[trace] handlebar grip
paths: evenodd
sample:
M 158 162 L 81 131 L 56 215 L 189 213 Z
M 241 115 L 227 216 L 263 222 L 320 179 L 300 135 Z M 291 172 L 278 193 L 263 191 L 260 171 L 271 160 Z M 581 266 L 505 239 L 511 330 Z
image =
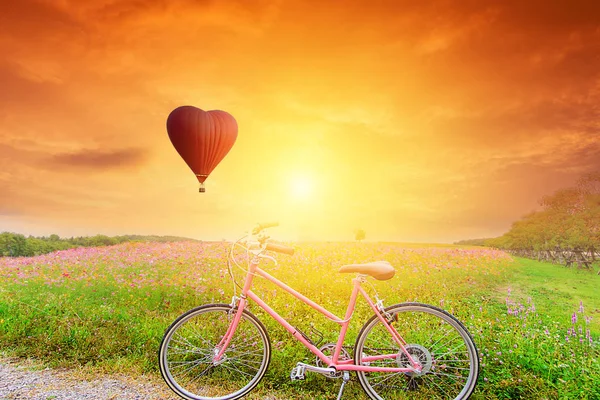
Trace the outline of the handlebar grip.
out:
M 269 222 L 267 223 L 259 223 L 253 230 L 253 234 L 257 234 L 258 233 L 264 229 L 268 228 L 273 227 L 279 226 L 279 222 Z
M 267 243 L 266 246 L 266 250 L 268 250 L 286 254 L 291 255 L 295 254 L 294 253 L 294 249 L 291 247 L 284 245 L 277 244 L 271 243 Z
M 279 226 L 279 222 L 275 221 L 270 222 L 264 223 L 259 224 L 260 229 L 264 229 L 272 227 L 276 227 Z

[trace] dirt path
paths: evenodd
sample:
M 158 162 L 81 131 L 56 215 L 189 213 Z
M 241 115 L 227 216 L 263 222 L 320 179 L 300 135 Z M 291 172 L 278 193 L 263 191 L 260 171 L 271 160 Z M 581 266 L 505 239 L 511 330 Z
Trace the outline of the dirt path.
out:
M 42 369 L 30 362 L 3 358 L 0 362 L 0 399 L 56 400 L 87 399 L 107 400 L 111 399 L 128 400 L 138 399 L 159 400 L 157 399 L 172 400 L 178 399 L 165 385 L 152 379 L 141 377 L 136 379 L 125 376 L 106 376 L 89 380 L 78 379 L 73 371 Z

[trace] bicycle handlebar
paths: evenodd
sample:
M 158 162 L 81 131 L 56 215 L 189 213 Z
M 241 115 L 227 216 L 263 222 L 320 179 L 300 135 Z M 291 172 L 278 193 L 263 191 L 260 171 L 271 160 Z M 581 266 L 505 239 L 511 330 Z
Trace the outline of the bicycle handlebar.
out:
M 279 244 L 270 243 L 266 243 L 266 250 L 268 250 L 286 254 L 291 255 L 295 254 L 294 253 L 294 249 L 291 247 Z
M 267 223 L 260 223 L 253 229 L 252 234 L 255 235 L 257 234 L 264 229 L 268 228 L 273 227 L 279 226 L 279 222 L 269 222 Z

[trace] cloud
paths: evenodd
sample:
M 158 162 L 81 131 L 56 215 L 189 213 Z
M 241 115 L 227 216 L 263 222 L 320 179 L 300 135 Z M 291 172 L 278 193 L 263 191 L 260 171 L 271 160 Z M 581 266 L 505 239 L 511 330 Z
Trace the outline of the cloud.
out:
M 574 166 L 576 171 L 581 171 L 583 175 L 585 173 L 600 172 L 600 133 L 596 132 L 593 144 L 582 146 L 571 154 L 569 160 L 564 164 Z
M 11 189 L 9 182 L 4 181 L 5 177 L 0 174 L 0 216 L 17 216 L 22 214 L 16 205 L 14 192 Z
M 238 196 L 231 196 L 229 219 L 242 220 L 266 207 L 263 195 L 271 198 L 275 211 L 283 188 L 272 189 L 276 170 L 315 171 L 331 184 L 320 205 L 333 218 L 350 220 L 360 213 L 387 222 L 390 233 L 398 220 L 427 221 L 426 230 L 435 231 L 437 223 L 481 229 L 485 224 L 497 230 L 530 208 L 539 195 L 559 185 L 568 185 L 581 172 L 599 168 L 600 88 L 598 1 L 557 2 L 508 0 L 504 2 L 383 0 L 367 5 L 363 0 L 301 1 L 88 0 L 24 0 L 0 3 L 0 189 L 7 193 L 0 205 L 34 215 L 70 215 L 77 208 L 82 221 L 90 217 L 88 208 L 97 213 L 98 227 L 107 222 L 105 215 L 128 214 L 130 209 L 140 210 L 128 220 L 134 231 L 137 215 L 146 224 L 190 223 L 180 210 L 196 211 L 198 197 L 178 201 L 172 213 L 165 206 L 164 221 L 150 218 L 161 194 L 195 186 L 194 177 L 169 144 L 164 125 L 169 111 L 182 104 L 224 109 L 235 115 L 241 128 L 236 148 L 210 179 L 212 203 L 202 202 L 209 226 L 218 226 L 223 196 L 243 192 L 254 202 L 243 210 L 247 215 L 236 214 Z M 256 180 L 240 174 L 250 164 Z M 140 194 L 152 201 L 140 208 Z
M 73 17 L 48 2 L 31 0 L 22 0 L 17 2 L 4 2 L 0 3 L 0 23 L 6 31 L 4 32 L 9 32 L 13 38 L 20 38 L 33 41 L 37 39 L 50 39 L 47 34 L 51 33 L 51 37 L 58 33 L 62 34 L 66 31 L 74 32 L 82 27 Z M 2 37 L 6 40 L 6 35 Z
M 73 153 L 69 153 L 55 154 L 48 160 L 50 164 L 67 167 L 72 167 L 95 170 L 110 169 L 118 169 L 134 167 L 143 165 L 147 160 L 147 151 L 139 148 L 133 148 L 129 149 L 117 150 L 110 151 L 88 150 L 83 150 Z
M 525 2 L 517 0 L 501 2 L 503 11 L 503 19 L 504 23 L 518 29 L 527 29 L 557 32 L 558 31 L 567 31 L 577 27 L 597 27 L 599 22 L 600 8 L 600 3 L 596 1 L 582 0 L 574 0 L 566 2 L 556 1 L 536 0 L 532 0 Z

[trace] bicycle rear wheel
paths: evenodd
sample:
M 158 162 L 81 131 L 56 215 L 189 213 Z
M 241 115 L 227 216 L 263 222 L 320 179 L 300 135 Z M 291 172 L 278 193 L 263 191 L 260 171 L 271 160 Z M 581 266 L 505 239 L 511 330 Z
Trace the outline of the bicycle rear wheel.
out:
M 357 371 L 360 384 L 366 393 L 373 399 L 467 399 L 474 390 L 479 372 L 479 360 L 476 347 L 466 328 L 454 317 L 445 311 L 429 305 L 417 303 L 403 303 L 386 308 L 391 323 L 406 343 L 405 348 L 413 359 L 417 359 L 423 367 L 422 372 L 393 373 Z M 378 318 L 374 315 L 362 328 L 357 338 L 354 357 L 356 364 L 396 368 L 410 367 L 409 359 Z M 370 360 L 366 358 L 380 355 L 393 355 L 384 359 Z
M 249 311 L 245 310 L 234 335 L 221 360 L 215 363 L 212 358 L 218 352 L 217 345 L 225 334 L 235 315 L 230 305 L 224 304 L 209 304 L 188 311 L 173 322 L 164 335 L 159 352 L 159 363 L 162 376 L 171 389 L 181 397 L 192 400 L 219 399 L 237 399 L 245 395 L 255 387 L 265 374 L 270 360 L 271 350 L 270 340 L 263 324 Z

